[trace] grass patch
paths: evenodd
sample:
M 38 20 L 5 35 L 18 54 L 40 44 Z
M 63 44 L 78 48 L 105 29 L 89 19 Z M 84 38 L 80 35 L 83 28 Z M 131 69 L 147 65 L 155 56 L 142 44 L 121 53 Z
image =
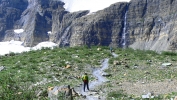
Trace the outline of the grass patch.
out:
M 46 91 L 48 86 L 57 86 L 70 84 L 73 87 L 81 83 L 81 79 L 79 79 L 79 75 L 80 77 L 86 70 L 89 74 L 89 70 L 87 67 L 88 64 L 93 65 L 100 65 L 99 61 L 107 57 L 111 56 L 108 51 L 108 47 L 98 47 L 102 49 L 101 50 L 97 50 L 98 46 L 93 46 L 90 50 L 86 47 L 82 47 L 60 48 L 56 48 L 52 49 L 46 48 L 42 48 L 41 50 L 25 52 L 20 54 L 11 53 L 7 56 L 1 56 L 0 59 L 0 66 L 5 66 L 5 69 L 1 71 L 0 76 L 0 87 L 0 99 L 5 100 L 23 100 L 24 98 L 33 99 L 33 100 L 39 98 L 46 98 L 47 96 L 48 95 L 44 92 Z M 36 97 L 36 92 L 42 89 L 43 89 L 43 94 L 45 94 L 40 97 Z M 65 68 L 67 64 L 71 66 L 71 68 Z M 56 81 L 57 78 L 59 82 Z M 44 83 L 45 84 L 40 84 L 40 83 Z M 56 79 L 53 78 L 55 77 Z

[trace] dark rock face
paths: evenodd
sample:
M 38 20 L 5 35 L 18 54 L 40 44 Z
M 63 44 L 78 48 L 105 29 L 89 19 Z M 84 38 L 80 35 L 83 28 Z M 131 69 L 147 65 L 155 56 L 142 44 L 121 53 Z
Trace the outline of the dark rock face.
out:
M 94 13 L 90 13 L 87 10 L 70 13 L 63 8 L 64 3 L 59 0 L 0 0 L 0 41 L 5 41 L 13 39 L 23 41 L 25 46 L 33 46 L 43 41 L 51 41 L 56 43 L 60 46 L 72 46 L 89 45 L 87 46 L 95 45 L 99 45 L 121 47 L 129 47 L 137 49 L 154 50 L 158 51 L 169 50 L 174 50 L 177 48 L 176 41 L 177 43 L 176 33 L 177 7 L 177 0 L 133 0 L 128 3 L 124 2 L 118 3 L 113 4 L 106 8 L 102 10 L 98 11 Z M 25 30 L 19 34 L 14 33 L 14 29 L 21 29 Z
M 3 9 L 7 10 L 3 12 L 1 13 L 5 15 L 3 15 L 1 17 L 1 22 L 5 22 L 3 23 L 1 23 L 1 41 L 8 41 L 13 39 L 23 41 L 25 46 L 33 46 L 39 43 L 39 42 L 48 41 L 49 39 L 48 31 L 51 31 L 52 29 L 52 21 L 53 11 L 58 9 L 59 10 L 65 12 L 63 7 L 64 3 L 60 1 L 46 0 L 2 0 L 1 4 L 2 8 L 2 12 L 3 10 Z M 22 33 L 18 34 L 13 31 L 16 29 L 22 29 L 24 30 Z M 19 5 L 24 5 L 20 7 Z M 8 6 L 6 5 L 9 4 Z M 4 3 L 5 1 L 5 5 Z
M 4 40 L 5 35 L 8 33 L 8 30 L 12 29 L 15 22 L 19 19 L 20 19 L 20 17 L 23 11 L 24 10 L 26 9 L 28 4 L 27 0 L 0 0 L 0 41 Z
M 68 13 L 63 16 L 63 20 L 58 24 L 59 29 L 53 29 L 52 31 L 55 35 L 56 36 L 55 41 L 56 42 L 61 46 L 69 46 L 88 45 L 103 45 L 107 46 L 111 45 L 116 46 L 121 46 L 121 37 L 123 29 L 124 17 L 125 13 L 128 8 L 128 3 L 118 3 L 110 6 L 110 7 L 92 14 L 87 14 L 90 12 L 86 11 L 81 11 L 72 13 Z
M 18 20 L 15 26 L 16 27 L 21 28 L 25 30 L 21 35 L 20 37 L 22 42 L 23 41 L 25 46 L 33 46 L 41 42 L 49 40 L 48 30 L 49 31 L 53 30 L 52 29 L 52 15 L 54 10 L 58 9 L 62 11 L 64 11 L 63 4 L 64 6 L 64 3 L 59 1 L 45 0 L 29 0 L 28 3 L 29 3 L 28 7 L 23 13 L 20 20 Z

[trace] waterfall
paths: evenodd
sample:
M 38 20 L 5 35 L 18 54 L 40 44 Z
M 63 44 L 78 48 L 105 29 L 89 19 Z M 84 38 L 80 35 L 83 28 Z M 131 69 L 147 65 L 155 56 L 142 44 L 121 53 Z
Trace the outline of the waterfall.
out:
M 127 31 L 126 33 L 127 28 L 126 30 L 127 24 L 127 11 L 125 12 L 124 21 L 124 26 L 122 36 L 122 46 L 123 48 L 126 47 L 127 43 Z
M 68 33 L 71 27 L 72 26 L 68 26 L 65 30 L 61 38 L 62 46 L 70 45 L 69 44 L 69 42 L 70 34 Z

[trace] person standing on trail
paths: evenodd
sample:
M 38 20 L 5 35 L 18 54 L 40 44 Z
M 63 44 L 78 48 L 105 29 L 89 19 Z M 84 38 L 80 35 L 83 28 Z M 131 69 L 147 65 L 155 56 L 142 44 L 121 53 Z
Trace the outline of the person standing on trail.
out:
M 110 47 L 110 51 L 112 54 L 113 49 L 112 51 L 112 47 Z
M 84 87 L 83 88 L 85 93 L 85 87 L 87 86 L 88 91 L 89 89 L 89 83 L 88 85 L 89 81 L 87 73 L 84 73 L 83 77 L 82 75 L 82 80 L 84 84 Z

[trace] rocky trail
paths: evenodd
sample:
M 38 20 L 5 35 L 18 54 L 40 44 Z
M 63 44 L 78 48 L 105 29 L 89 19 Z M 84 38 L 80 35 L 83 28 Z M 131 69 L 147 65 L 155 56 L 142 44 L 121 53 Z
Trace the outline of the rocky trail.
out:
M 90 82 L 89 85 L 90 91 L 87 91 L 87 88 L 85 93 L 83 90 L 83 86 L 80 86 L 78 90 L 76 91 L 78 92 L 84 96 L 86 98 L 83 100 L 104 100 L 106 99 L 105 95 L 102 95 L 98 93 L 99 92 L 95 90 L 96 87 L 101 85 L 105 83 L 103 82 L 109 82 L 109 80 L 105 77 L 103 77 L 107 75 L 108 74 L 103 71 L 106 69 L 107 69 L 109 64 L 108 65 L 109 58 L 105 58 L 102 63 L 101 68 L 96 68 L 98 69 L 93 70 L 93 74 L 92 72 L 93 76 L 97 79 L 95 80 Z M 116 57 L 118 56 L 114 53 L 112 53 L 114 57 Z
M 78 87 L 73 88 L 76 94 L 78 94 L 82 96 L 82 98 L 78 100 L 105 100 L 106 98 L 104 93 L 100 93 L 97 89 L 96 91 L 96 87 L 100 86 L 104 83 L 109 81 L 105 76 L 109 75 L 103 71 L 108 68 L 109 64 L 108 65 L 109 59 L 110 58 L 106 58 L 104 59 L 103 60 L 100 68 L 96 68 L 92 70 L 92 74 L 96 79 L 92 81 L 89 82 L 89 86 L 90 90 L 89 91 L 86 89 L 85 93 L 83 89 L 83 84 L 79 84 L 81 85 Z M 68 90 L 68 88 L 70 92 L 70 89 L 68 87 L 64 86 L 57 86 L 53 87 L 48 87 L 48 96 L 50 100 L 58 100 L 58 96 L 59 92 L 64 91 L 65 91 L 66 94 Z M 113 53 L 112 54 L 115 58 L 117 55 Z
M 84 97 L 85 95 L 85 100 L 100 100 L 98 99 L 104 100 L 105 98 L 106 97 L 102 97 L 96 90 L 95 92 L 95 87 L 99 86 L 105 82 L 106 82 L 109 80 L 107 79 L 103 76 L 103 74 L 107 74 L 103 71 L 107 68 L 108 68 L 108 63 L 109 59 L 107 57 L 102 63 L 102 67 L 100 68 L 95 69 L 92 74 L 93 74 L 94 78 L 95 76 L 96 78 L 97 79 L 90 82 L 89 81 L 89 86 L 90 90 L 89 92 L 86 88 L 86 92 L 83 91 L 83 86 L 79 87 L 79 91 L 78 92 L 82 94 Z

